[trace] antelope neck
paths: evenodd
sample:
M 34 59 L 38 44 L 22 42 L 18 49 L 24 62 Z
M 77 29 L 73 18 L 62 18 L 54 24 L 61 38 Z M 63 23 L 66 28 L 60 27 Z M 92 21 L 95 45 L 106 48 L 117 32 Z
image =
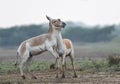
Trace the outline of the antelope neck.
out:
M 61 31 L 53 29 L 50 25 L 49 31 L 47 32 L 51 33 L 52 36 L 56 39 L 57 43 L 57 50 L 60 51 L 62 51 L 60 50 L 64 51 L 64 46 L 62 38 Z

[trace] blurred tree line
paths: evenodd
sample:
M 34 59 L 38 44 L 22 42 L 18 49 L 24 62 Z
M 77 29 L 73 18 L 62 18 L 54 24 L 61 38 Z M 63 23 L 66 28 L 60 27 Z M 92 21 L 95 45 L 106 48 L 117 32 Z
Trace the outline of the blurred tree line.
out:
M 66 29 L 66 32 L 68 33 L 64 33 L 63 36 L 67 38 L 70 38 L 72 41 L 77 42 L 103 42 L 104 40 L 104 42 L 112 40 L 113 37 L 114 39 L 115 35 L 111 34 L 115 31 L 115 29 L 114 25 L 110 26 L 105 26 L 103 27 L 97 26 L 90 28 L 85 28 L 78 26 L 80 27 L 73 27 Z
M 112 33 L 115 29 L 114 25 L 110 26 L 103 26 L 105 27 L 96 26 L 91 28 L 87 27 L 74 25 L 69 25 L 69 23 L 67 27 L 66 25 L 66 28 L 62 30 L 62 34 L 63 38 L 68 38 L 75 42 L 97 42 L 108 41 L 113 40 L 111 39 L 115 37 Z M 34 25 L 24 26 L 26 25 L 22 26 L 15 26 L 10 28 L 2 29 L 1 27 L 0 32 L 0 46 L 17 46 L 23 41 L 29 38 L 42 34 L 48 32 L 48 24 L 42 24 L 40 25 Z

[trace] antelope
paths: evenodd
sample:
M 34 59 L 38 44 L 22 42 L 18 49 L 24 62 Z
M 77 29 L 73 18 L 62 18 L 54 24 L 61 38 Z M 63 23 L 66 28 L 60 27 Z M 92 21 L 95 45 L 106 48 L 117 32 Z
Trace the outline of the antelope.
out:
M 63 66 L 65 67 L 66 70 L 66 57 L 69 56 L 70 58 L 72 67 L 74 72 L 74 76 L 72 76 L 76 78 L 77 76 L 74 65 L 74 50 L 73 45 L 71 40 L 67 39 L 63 39 L 63 43 L 65 47 L 65 53 L 64 51 L 65 56 L 64 54 L 65 57 L 61 57 L 63 59 L 64 58 L 65 62 Z M 49 67 L 54 69 L 56 65 L 57 61 L 57 58 L 54 64 L 50 64 L 52 65 Z M 62 76 L 64 78 L 65 77 L 64 72 Z M 58 68 L 58 67 L 57 66 L 57 68 Z
M 74 72 L 74 77 L 78 77 L 77 76 L 74 65 L 74 51 L 72 41 L 68 39 L 62 39 L 62 36 L 60 31 L 58 38 L 57 39 L 57 47 L 54 47 L 54 51 L 58 53 L 59 57 L 61 57 L 62 61 L 62 78 L 65 78 L 65 74 L 66 64 L 66 57 L 69 56 L 71 60 L 72 67 Z M 53 64 L 54 67 L 57 63 L 57 73 L 56 77 L 58 77 L 59 61 L 59 58 L 57 58 L 55 62 L 55 64 Z M 48 31 L 49 32 L 52 30 L 51 27 L 50 27 Z
M 46 51 L 49 51 L 56 59 L 56 60 L 60 59 L 59 58 L 59 57 L 58 53 L 54 50 L 54 47 L 58 48 L 58 49 L 59 51 L 60 45 L 59 48 L 58 47 L 59 43 L 58 45 L 59 41 L 59 38 L 61 38 L 61 29 L 65 27 L 66 23 L 62 21 L 59 19 L 53 19 L 47 16 L 45 17 L 48 19 L 49 23 L 49 32 L 45 34 L 44 34 L 34 37 L 31 38 L 22 42 L 18 48 L 17 53 L 17 59 L 18 57 L 22 58 L 20 60 L 19 67 L 21 75 L 21 76 L 24 80 L 26 78 L 23 72 L 23 68 L 25 64 L 26 66 L 26 68 L 29 73 L 32 77 L 30 78 L 36 79 L 36 77 L 32 74 L 28 68 L 29 65 L 31 61 L 33 56 L 40 54 Z M 58 68 L 59 66 L 59 62 L 58 61 L 57 62 Z M 58 71 L 56 76 L 57 77 L 58 75 Z M 60 50 L 62 50 L 61 48 Z

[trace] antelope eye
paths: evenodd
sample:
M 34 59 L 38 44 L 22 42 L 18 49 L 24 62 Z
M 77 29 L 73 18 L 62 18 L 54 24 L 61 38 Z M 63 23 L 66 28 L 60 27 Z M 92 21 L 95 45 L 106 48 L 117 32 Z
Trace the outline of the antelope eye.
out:
M 53 21 L 53 23 L 56 23 L 58 21 Z
M 58 21 L 61 21 L 59 18 Z

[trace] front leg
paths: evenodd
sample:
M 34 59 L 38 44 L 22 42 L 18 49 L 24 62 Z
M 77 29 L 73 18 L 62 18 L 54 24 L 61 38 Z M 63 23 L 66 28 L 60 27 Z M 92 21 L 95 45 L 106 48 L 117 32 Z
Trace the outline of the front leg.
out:
M 50 69 L 55 69 L 59 67 L 56 67 L 57 61 L 57 60 L 58 59 L 55 59 L 55 63 L 53 63 L 50 65 Z M 66 58 L 65 60 L 65 69 L 67 69 Z
M 50 65 L 50 69 L 55 69 L 56 68 L 57 60 L 55 57 L 55 63 L 54 63 Z
M 49 49 L 48 47 L 48 51 L 54 56 L 56 60 L 55 64 L 57 64 L 57 69 L 56 78 L 58 78 L 59 68 L 59 57 L 58 53 L 54 50 L 53 49 L 51 46 Z

